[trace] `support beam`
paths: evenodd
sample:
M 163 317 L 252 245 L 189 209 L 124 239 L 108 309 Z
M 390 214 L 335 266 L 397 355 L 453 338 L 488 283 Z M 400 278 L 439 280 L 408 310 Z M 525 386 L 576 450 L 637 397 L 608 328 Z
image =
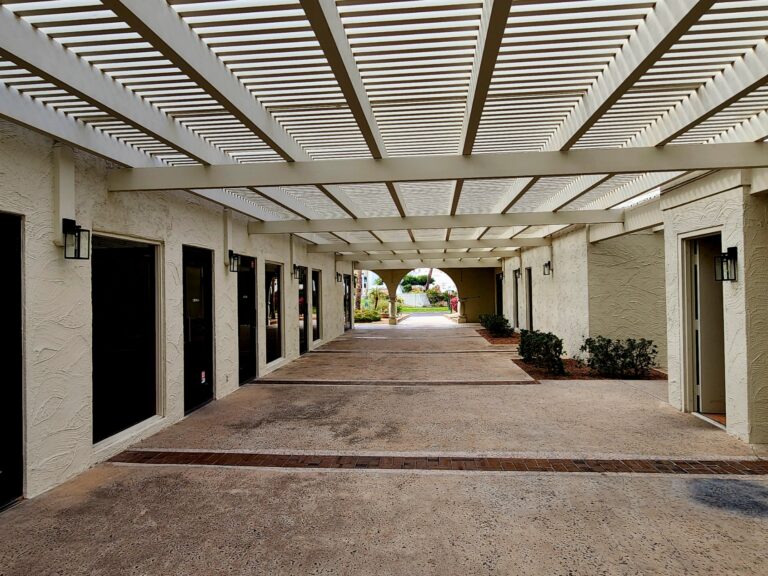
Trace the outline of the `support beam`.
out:
M 503 39 L 512 1 L 508 0 L 488 0 L 484 4 L 480 30 L 469 89 L 461 136 L 461 154 L 468 155 L 472 153 L 478 130 L 496 63 Z
M 271 213 L 257 205 L 238 195 L 226 190 L 216 189 L 204 189 L 200 190 L 194 189 L 186 189 L 185 191 L 200 197 L 211 201 L 224 207 L 259 220 L 273 220 L 277 217 L 276 214 Z
M 621 223 L 601 224 L 589 227 L 589 241 L 593 243 L 612 238 L 656 227 L 663 224 L 661 205 L 660 200 L 656 200 L 632 209 L 625 211 L 625 221 Z
M 304 160 L 309 158 L 303 150 L 235 76 L 227 69 L 219 59 L 189 27 L 165 0 L 102 0 L 105 7 L 113 11 L 148 42 L 222 105 L 229 112 L 264 141 L 286 160 Z
M 400 242 L 333 244 L 320 244 L 308 247 L 308 253 L 333 253 L 381 251 L 416 250 L 475 249 L 492 249 L 508 247 L 530 247 L 551 245 L 551 240 L 547 238 L 517 238 L 511 239 L 463 240 Z
M 354 159 L 285 163 L 267 163 L 220 166 L 194 166 L 116 170 L 109 175 L 108 186 L 111 191 L 162 190 L 185 188 L 233 188 L 253 186 L 281 186 L 366 183 L 397 181 L 427 181 L 431 180 L 542 177 L 614 173 L 631 173 L 707 169 L 756 168 L 768 167 L 768 143 L 742 143 L 737 144 L 679 145 L 660 148 L 653 147 L 624 149 L 578 149 L 565 152 L 518 152 L 465 156 L 455 155 L 387 158 L 378 160 Z
M 585 224 L 623 221 L 623 211 L 571 211 L 555 213 L 547 212 L 526 212 L 502 214 L 473 214 L 433 216 L 387 217 L 356 219 L 329 219 L 261 222 L 249 224 L 249 234 L 271 234 L 325 232 L 346 232 L 376 230 L 428 229 L 451 228 L 469 228 L 485 226 L 548 225 Z
M 310 161 L 310 157 L 253 95 L 232 73 L 164 0 L 104 0 L 103 4 L 124 20 L 147 41 L 246 127 L 276 151 L 285 161 Z M 321 189 L 330 199 L 352 216 L 357 216 L 351 201 L 343 191 L 334 187 Z M 278 190 L 275 194 L 275 201 L 282 205 L 295 203 L 291 197 Z M 315 213 L 309 206 L 299 203 L 296 211 L 311 218 Z M 224 163 L 232 163 L 228 156 Z
M 337 261 L 351 261 L 355 262 L 364 261 L 406 261 L 416 259 L 432 259 L 457 260 L 499 258 L 513 257 L 519 255 L 519 251 L 515 249 L 509 249 L 490 252 L 456 253 L 448 252 L 444 253 L 420 254 L 409 253 L 393 254 L 368 254 L 362 253 L 341 255 L 336 258 Z
M 653 64 L 714 4 L 714 0 L 676 0 L 672 2 L 659 2 L 600 76 L 591 86 L 576 106 L 545 143 L 543 150 L 547 151 L 568 150 L 589 130 L 606 111 L 610 109 Z M 499 201 L 498 209 L 508 211 L 536 181 L 532 179 L 520 182 L 516 188 L 512 189 Z
M 566 150 L 571 148 L 597 121 L 674 44 L 712 7 L 716 0 L 675 0 L 671 2 L 657 2 L 653 10 L 625 44 L 600 77 L 590 88 L 566 119 L 552 135 L 545 146 L 545 150 Z
M 700 88 L 630 140 L 626 147 L 658 146 L 667 144 L 679 136 L 740 99 L 768 81 L 768 41 L 764 40 L 753 49 L 716 75 Z
M 469 258 L 465 260 L 421 259 L 389 262 L 365 261 L 360 261 L 356 263 L 355 268 L 366 270 L 408 269 L 423 268 L 438 268 L 442 269 L 451 268 L 499 268 L 503 265 L 501 259 L 491 258 Z
M 159 166 L 158 162 L 146 154 L 82 123 L 69 118 L 47 106 L 20 94 L 16 91 L 0 83 L 0 117 L 33 130 L 80 149 L 122 165 L 132 167 L 146 167 Z
M 71 52 L 7 10 L 0 10 L 0 55 L 64 89 L 173 148 L 204 164 L 226 164 L 234 162 L 231 158 L 120 85 Z
M 353 116 L 373 157 L 377 159 L 389 157 L 384 140 L 378 127 L 362 78 L 360 74 L 340 16 L 334 0 L 301 0 L 302 6 L 318 41 L 326 57 Z M 405 216 L 402 195 L 397 184 L 387 182 L 387 188 L 396 207 L 401 216 Z

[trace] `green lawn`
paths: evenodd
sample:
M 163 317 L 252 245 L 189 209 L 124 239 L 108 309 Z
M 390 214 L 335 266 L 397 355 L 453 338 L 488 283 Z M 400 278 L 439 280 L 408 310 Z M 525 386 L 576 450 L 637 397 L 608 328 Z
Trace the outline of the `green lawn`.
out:
M 410 307 L 402 306 L 399 310 L 403 313 L 415 313 L 438 312 L 442 312 L 446 313 L 450 312 L 449 307 Z

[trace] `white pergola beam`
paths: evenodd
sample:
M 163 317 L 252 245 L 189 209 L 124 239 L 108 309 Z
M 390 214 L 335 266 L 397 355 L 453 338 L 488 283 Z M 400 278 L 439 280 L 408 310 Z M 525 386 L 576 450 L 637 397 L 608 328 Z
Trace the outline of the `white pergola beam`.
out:
M 658 146 L 666 144 L 744 96 L 768 81 L 768 41 L 763 41 L 745 55 L 723 70 L 692 94 L 655 122 L 636 135 L 627 143 L 628 147 Z
M 474 61 L 463 122 L 460 142 L 461 146 L 460 152 L 466 156 L 472 153 L 482 115 L 504 35 L 511 5 L 511 0 L 486 0 L 484 4 Z
M 590 88 L 566 119 L 552 135 L 545 146 L 546 150 L 567 150 L 598 121 L 597 120 L 704 14 L 714 4 L 716 0 L 674 0 L 665 2 L 657 2 L 655 7 L 625 44 L 600 77 Z
M 205 189 L 201 190 L 189 189 L 185 192 L 187 192 L 213 202 L 224 207 L 238 212 L 250 217 L 262 220 L 272 220 L 276 218 L 276 215 L 245 199 L 237 195 L 221 189 Z
M 589 227 L 589 241 L 593 243 L 612 238 L 641 231 L 658 226 L 663 224 L 663 220 L 660 200 L 656 200 L 625 211 L 625 221 L 622 223 L 601 224 Z
M 658 2 L 651 13 L 640 25 L 621 50 L 569 114 L 566 119 L 550 137 L 542 148 L 546 151 L 567 150 L 598 121 L 600 117 L 618 101 L 645 72 L 714 4 L 714 0 L 675 0 L 671 2 Z M 536 181 L 527 179 L 511 187 L 498 203 L 498 210 L 509 210 Z M 573 185 L 575 198 L 588 191 L 589 181 Z M 551 203 L 561 207 L 568 203 L 559 199 Z
M 364 261 L 404 261 L 416 259 L 434 259 L 457 260 L 497 258 L 519 256 L 519 250 L 507 249 L 493 252 L 453 253 L 449 252 L 445 253 L 435 253 L 419 254 L 411 253 L 389 254 L 370 254 L 362 253 L 341 255 L 336 257 L 336 261 L 351 261 L 355 262 Z
M 215 99 L 248 128 L 256 134 L 286 160 L 308 160 L 309 156 L 266 110 L 239 80 L 225 67 L 221 61 L 189 27 L 165 0 L 103 0 L 103 4 L 126 22 L 148 42 Z
M 707 169 L 757 168 L 768 167 L 768 145 L 760 143 L 679 145 L 660 148 L 652 147 L 624 149 L 578 149 L 565 152 L 517 152 L 466 156 L 456 155 L 375 159 L 354 159 L 285 163 L 264 163 L 243 165 L 146 168 L 115 170 L 109 175 L 108 186 L 111 191 L 162 190 L 185 188 L 233 188 L 253 186 L 284 186 L 442 180 L 565 176 L 610 173 L 614 174 Z
M 129 91 L 71 52 L 7 10 L 0 10 L 0 55 L 44 78 L 173 148 L 204 164 L 226 164 L 234 162 L 231 158 Z
M 360 261 L 355 263 L 355 269 L 373 270 L 402 269 L 429 268 L 437 268 L 441 269 L 452 268 L 500 268 L 503 262 L 499 259 L 493 258 L 467 258 L 462 260 L 442 259 L 412 259 L 401 261 L 395 261 L 379 262 L 374 260 Z
M 599 210 L 601 211 L 526 212 L 499 214 L 474 214 L 427 216 L 329 219 L 261 222 L 249 224 L 248 230 L 250 234 L 266 234 L 340 232 L 418 229 L 467 228 L 488 226 L 493 227 L 504 227 L 520 225 L 548 225 L 585 224 L 623 221 L 623 210 Z
M 308 253 L 332 253 L 355 252 L 413 250 L 475 249 L 492 249 L 510 247 L 530 247 L 551 245 L 551 240 L 547 238 L 517 238 L 511 239 L 464 240 L 399 242 L 334 244 L 320 244 L 308 247 Z
M 80 122 L 73 120 L 45 105 L 21 94 L 0 83 L 0 117 L 49 136 L 57 140 L 101 157 L 129 167 L 144 167 L 159 166 L 159 162 L 146 154 Z

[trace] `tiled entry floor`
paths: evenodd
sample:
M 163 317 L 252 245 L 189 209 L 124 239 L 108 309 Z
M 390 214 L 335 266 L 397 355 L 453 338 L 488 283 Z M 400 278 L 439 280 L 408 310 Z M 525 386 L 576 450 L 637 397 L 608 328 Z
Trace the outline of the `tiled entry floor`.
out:
M 607 575 L 620 574 L 760 574 L 768 563 L 768 479 L 763 454 L 693 416 L 681 414 L 666 404 L 665 382 L 547 381 L 531 385 L 478 385 L 470 370 L 452 385 L 432 386 L 449 367 L 439 362 L 448 351 L 420 354 L 433 381 L 378 385 L 362 378 L 353 385 L 256 383 L 244 387 L 59 488 L 0 514 L 0 572 L 1 576 L 40 574 L 92 575 L 283 574 Z M 456 356 L 505 358 L 510 352 L 469 351 L 472 326 L 445 330 L 359 329 L 343 338 L 374 342 L 387 337 L 386 371 L 402 362 L 397 348 L 425 350 L 439 338 L 454 340 Z M 364 346 L 338 341 L 349 350 L 316 353 L 325 358 L 372 358 Z

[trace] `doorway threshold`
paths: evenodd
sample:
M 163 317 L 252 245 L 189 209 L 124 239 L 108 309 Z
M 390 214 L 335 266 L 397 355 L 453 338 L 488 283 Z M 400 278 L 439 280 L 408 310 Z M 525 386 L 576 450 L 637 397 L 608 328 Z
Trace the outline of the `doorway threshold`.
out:
M 707 413 L 693 412 L 693 415 L 723 430 L 727 430 L 726 425 L 726 415 L 719 413 Z

